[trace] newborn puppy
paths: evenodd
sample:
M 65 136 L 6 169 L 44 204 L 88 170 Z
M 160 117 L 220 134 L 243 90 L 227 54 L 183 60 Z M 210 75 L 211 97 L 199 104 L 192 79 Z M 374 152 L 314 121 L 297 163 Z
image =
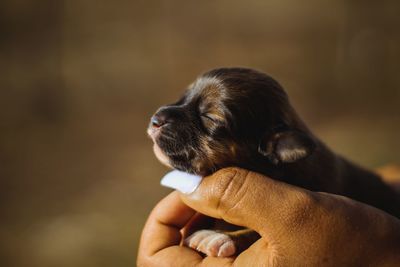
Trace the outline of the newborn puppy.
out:
M 289 102 L 288 97 L 281 86 L 273 79 L 267 75 L 255 70 L 244 68 L 218 68 L 210 71 L 202 75 L 188 87 L 182 98 L 176 103 L 161 107 L 152 118 L 147 132 L 154 142 L 154 151 L 159 160 L 167 166 L 190 173 L 206 176 L 224 167 L 235 166 L 258 172 L 275 179 L 311 190 L 343 195 L 379 208 L 395 216 L 400 217 L 400 197 L 375 174 L 357 166 L 333 152 L 310 131 L 299 117 Z M 209 255 L 218 256 L 230 256 L 244 249 L 257 239 L 257 234 L 245 229 L 228 232 L 212 230 L 201 230 L 192 234 L 187 240 L 188 245 Z

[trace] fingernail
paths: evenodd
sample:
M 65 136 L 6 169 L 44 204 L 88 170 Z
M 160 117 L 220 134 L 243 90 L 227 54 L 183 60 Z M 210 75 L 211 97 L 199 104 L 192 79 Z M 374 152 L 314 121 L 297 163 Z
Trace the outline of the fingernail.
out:
M 175 189 L 185 194 L 189 194 L 195 191 L 202 179 L 202 177 L 200 176 L 195 175 L 176 170 L 175 170 L 166 174 L 161 180 L 161 185 L 167 187 Z

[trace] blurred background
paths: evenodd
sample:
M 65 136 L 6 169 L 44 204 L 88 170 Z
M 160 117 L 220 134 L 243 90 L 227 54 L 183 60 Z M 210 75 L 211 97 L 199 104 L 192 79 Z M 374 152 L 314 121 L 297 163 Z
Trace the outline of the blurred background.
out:
M 150 116 L 160 105 L 174 101 L 197 75 L 211 68 L 222 66 L 245 66 L 260 69 L 272 75 L 285 87 L 294 105 L 307 123 L 330 147 L 356 162 L 372 168 L 399 160 L 400 137 L 400 30 L 399 1 L 316 1 L 271 0 L 267 1 L 187 1 L 131 1 L 1 0 L 0 7 L 0 259 L 1 266 L 61 266 L 134 266 L 141 229 L 150 210 L 169 190 L 159 187 L 159 180 L 167 170 L 153 156 L 151 143 L 145 132 Z

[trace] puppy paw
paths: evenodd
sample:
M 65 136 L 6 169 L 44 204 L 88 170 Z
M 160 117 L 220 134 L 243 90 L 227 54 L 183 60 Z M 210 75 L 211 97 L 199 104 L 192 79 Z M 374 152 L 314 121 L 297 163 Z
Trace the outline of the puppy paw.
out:
M 236 251 L 235 241 L 227 234 L 213 230 L 200 230 L 195 232 L 187 238 L 185 240 L 185 245 L 198 251 L 202 252 L 208 256 L 221 257 L 229 257 L 234 255 Z

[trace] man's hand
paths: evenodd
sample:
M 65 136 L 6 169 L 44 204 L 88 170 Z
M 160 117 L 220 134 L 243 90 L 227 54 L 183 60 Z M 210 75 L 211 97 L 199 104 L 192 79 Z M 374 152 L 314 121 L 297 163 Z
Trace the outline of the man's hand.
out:
M 400 266 L 400 221 L 380 210 L 344 197 L 330 194 L 312 192 L 277 181 L 259 174 L 236 168 L 227 168 L 219 171 L 203 180 L 199 187 L 190 195 L 173 192 L 159 203 L 152 212 L 144 228 L 139 249 L 138 266 L 228 266 L 232 265 L 241 266 Z M 196 211 L 212 217 L 222 219 L 230 223 L 253 229 L 262 236 L 250 247 L 236 257 L 226 258 L 204 257 L 192 249 L 181 246 L 181 230 L 190 220 Z

